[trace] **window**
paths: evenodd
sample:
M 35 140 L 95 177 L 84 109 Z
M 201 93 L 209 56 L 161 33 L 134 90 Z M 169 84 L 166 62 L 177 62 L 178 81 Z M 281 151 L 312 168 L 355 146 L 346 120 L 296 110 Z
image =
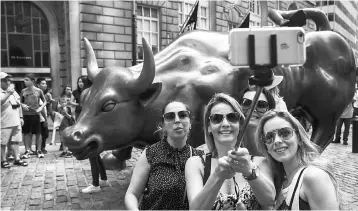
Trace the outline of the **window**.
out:
M 327 15 L 328 17 L 329 22 L 330 21 L 334 21 L 334 14 L 332 13 L 328 13 Z
M 258 15 L 262 14 L 260 13 L 261 11 L 260 4 L 258 0 L 252 0 L 250 1 L 249 2 L 249 8 L 250 12 L 254 13 Z
M 137 6 L 137 56 L 138 60 L 143 60 L 143 54 L 142 37 L 144 37 L 151 46 L 152 48 L 153 53 L 156 54 L 159 50 L 159 18 L 158 9 L 154 8 L 141 6 Z
M 228 31 L 232 30 L 230 29 L 238 28 L 238 23 L 228 22 Z
M 20 1 L 19 2 L 1 1 L 1 67 L 50 67 L 49 48 L 49 31 L 48 22 L 44 15 L 33 3 Z
M 275 3 L 276 3 L 275 8 L 275 9 L 280 10 L 280 0 L 276 0 Z
M 209 30 L 209 21 L 208 16 L 209 16 L 208 12 L 208 8 L 209 7 L 200 5 L 207 2 L 203 2 L 199 1 L 198 16 L 197 23 L 197 27 L 198 29 Z M 179 2 L 178 19 L 179 24 L 179 28 L 182 26 L 189 14 L 193 7 L 195 3 L 195 1 L 184 0 L 183 2 Z

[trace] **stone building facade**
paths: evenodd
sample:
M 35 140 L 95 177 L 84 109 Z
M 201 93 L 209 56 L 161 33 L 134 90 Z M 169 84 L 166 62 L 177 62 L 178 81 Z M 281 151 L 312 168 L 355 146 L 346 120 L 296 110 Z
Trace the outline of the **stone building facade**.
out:
M 9 18 L 23 20 L 27 17 L 16 15 L 17 11 L 25 11 L 27 7 L 32 7 L 30 17 L 31 21 L 27 23 L 36 28 L 35 18 L 31 16 L 33 11 L 39 10 L 43 17 L 47 21 L 48 47 L 49 57 L 41 57 L 42 61 L 48 59 L 48 64 L 43 63 L 38 67 L 35 56 L 37 51 L 34 44 L 28 47 L 33 49 L 28 58 L 33 57 L 33 62 L 26 65 L 5 63 L 4 61 L 10 61 L 12 55 L 11 46 L 4 47 L 3 43 L 7 43 L 16 34 L 21 34 L 20 25 L 15 23 L 14 30 L 2 27 L 1 50 L 6 54 L 6 58 L 2 55 L 1 62 L 2 70 L 14 74 L 17 89 L 21 89 L 24 85 L 20 82 L 26 73 L 35 73 L 40 76 L 44 76 L 51 82 L 54 96 L 58 96 L 65 85 L 70 84 L 75 90 L 77 79 L 80 75 L 86 74 L 86 53 L 83 38 L 85 37 L 91 42 L 100 68 L 112 66 L 133 66 L 133 49 L 136 53 L 136 62 L 140 62 L 142 58 L 141 38 L 145 37 L 152 47 L 154 53 L 163 49 L 178 36 L 178 32 L 196 0 L 162 1 L 151 0 L 121 1 L 114 0 L 82 1 L 70 0 L 72 1 L 30 1 L 21 6 L 19 2 L 1 2 L 2 21 L 7 27 Z M 238 26 L 248 12 L 252 12 L 250 25 L 259 26 L 274 25 L 267 17 L 267 8 L 286 10 L 292 1 L 284 1 L 231 0 L 219 1 L 200 0 L 198 28 L 202 30 L 219 31 L 227 31 Z M 316 6 L 313 1 L 301 1 L 296 3 L 299 8 Z M 315 29 L 314 23 L 308 21 L 306 30 L 311 31 Z M 133 14 L 135 18 L 135 33 L 133 33 Z M 136 37 L 137 45 L 133 46 L 133 37 Z M 32 35 L 32 42 L 36 43 L 36 36 Z M 11 11 L 15 14 L 11 17 Z

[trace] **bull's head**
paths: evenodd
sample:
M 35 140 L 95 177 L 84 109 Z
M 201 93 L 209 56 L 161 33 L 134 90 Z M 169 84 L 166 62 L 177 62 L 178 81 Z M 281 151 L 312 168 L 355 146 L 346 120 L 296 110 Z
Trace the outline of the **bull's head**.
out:
M 161 90 L 162 83 L 152 83 L 155 75 L 155 63 L 151 49 L 145 39 L 143 39 L 144 55 L 144 61 L 142 70 L 138 78 L 134 77 L 133 73 L 126 68 L 118 67 L 105 68 L 100 71 L 98 67 L 94 52 L 88 40 L 85 38 L 87 61 L 87 69 L 89 78 L 94 84 L 81 95 L 83 108 L 76 124 L 64 131 L 64 144 L 73 152 L 77 159 L 86 159 L 92 155 L 100 153 L 104 150 L 128 146 L 130 141 L 136 138 L 143 128 L 145 122 L 143 113 L 146 105 L 156 99 Z

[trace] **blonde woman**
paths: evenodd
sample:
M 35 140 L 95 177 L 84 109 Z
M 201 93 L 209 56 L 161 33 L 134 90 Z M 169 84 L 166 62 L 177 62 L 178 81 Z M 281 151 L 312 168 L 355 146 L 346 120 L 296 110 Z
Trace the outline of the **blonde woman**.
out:
M 319 157 L 319 150 L 317 146 L 311 142 L 308 135 L 297 119 L 287 112 L 275 111 L 273 110 L 266 113 L 261 120 L 255 136 L 255 141 L 260 151 L 264 154 L 267 159 L 272 171 L 275 172 L 275 181 L 277 181 L 275 185 L 278 195 L 276 199 L 275 208 L 281 210 L 297 210 L 301 209 L 328 210 L 339 210 L 339 197 L 337 183 L 331 171 L 330 166 Z

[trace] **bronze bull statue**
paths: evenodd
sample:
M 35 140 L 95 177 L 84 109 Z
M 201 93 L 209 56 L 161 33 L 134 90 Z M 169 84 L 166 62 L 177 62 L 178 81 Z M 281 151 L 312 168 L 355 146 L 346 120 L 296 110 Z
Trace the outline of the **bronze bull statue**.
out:
M 106 167 L 111 168 L 111 163 L 121 164 L 120 168 L 124 167 L 126 159 L 130 159 L 132 147 L 142 147 L 159 141 L 159 135 L 154 133 L 157 129 L 156 125 L 161 119 L 161 109 L 168 100 L 182 100 L 188 104 L 195 118 L 189 142 L 194 147 L 201 146 L 204 142 L 202 127 L 203 108 L 214 93 L 224 92 L 236 97 L 248 84 L 248 78 L 253 75 L 253 70 L 246 68 L 234 68 L 228 61 L 229 44 L 228 39 L 228 33 L 201 31 L 192 31 L 182 35 L 154 57 L 147 43 L 143 39 L 144 55 L 144 63 L 129 68 L 117 67 L 108 67 L 99 71 L 92 47 L 86 39 L 87 67 L 89 79 L 94 83 L 83 95 L 83 109 L 76 124 L 65 131 L 64 142 L 78 159 L 85 159 L 92 155 L 97 154 L 105 150 L 112 150 L 113 154 L 108 154 L 105 158 Z M 315 9 L 303 9 L 307 16 L 315 22 L 319 31 L 306 34 L 306 45 L 307 61 L 303 66 L 287 67 L 278 67 L 274 69 L 275 75 L 283 75 L 285 80 L 278 86 L 289 110 L 299 107 L 311 118 L 313 127 L 312 140 L 324 149 L 332 141 L 336 123 L 344 109 L 353 97 L 356 71 L 355 62 L 352 50 L 342 36 L 330 30 L 328 21 L 323 12 Z M 289 19 L 296 11 L 284 12 L 278 12 L 272 18 L 276 23 L 281 24 L 282 18 Z

